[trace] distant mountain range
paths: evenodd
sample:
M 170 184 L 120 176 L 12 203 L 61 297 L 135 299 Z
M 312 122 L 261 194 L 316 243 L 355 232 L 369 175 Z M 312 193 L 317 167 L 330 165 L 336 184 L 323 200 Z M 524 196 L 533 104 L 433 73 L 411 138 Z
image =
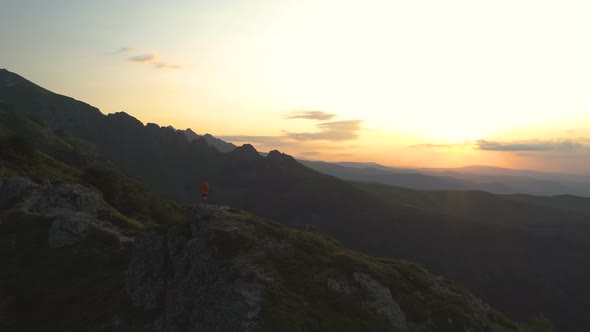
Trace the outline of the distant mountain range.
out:
M 201 135 L 203 136 L 197 134 L 189 128 L 184 130 L 180 130 L 185 136 L 188 140 L 190 142 L 197 139 L 202 138 L 211 146 L 215 147 L 218 151 L 223 152 L 230 152 L 237 148 L 237 146 L 231 143 L 228 143 L 209 134 Z
M 565 195 L 550 197 L 523 195 L 496 195 L 479 191 L 415 190 L 383 185 L 372 179 L 351 182 L 318 172 L 277 151 L 262 156 L 250 145 L 244 145 L 224 154 L 201 137 L 190 141 L 183 132 L 153 124 L 146 125 L 125 113 L 104 115 L 94 107 L 67 97 L 54 94 L 7 70 L 0 70 L 0 131 L 28 135 L 36 147 L 57 160 L 85 168 L 81 157 L 56 142 L 61 139 L 87 146 L 83 151 L 131 176 L 141 180 L 157 191 L 181 202 L 192 203 L 199 199 L 199 184 L 204 177 L 210 182 L 210 200 L 247 210 L 290 226 L 307 225 L 336 238 L 352 248 L 373 255 L 406 259 L 418 262 L 434 273 L 448 276 L 461 282 L 486 301 L 515 319 L 524 321 L 541 312 L 547 315 L 560 331 L 590 330 L 590 319 L 584 310 L 590 306 L 590 285 L 586 280 L 590 265 L 586 255 L 590 248 L 590 199 Z M 454 177 L 419 173 L 406 182 L 425 185 L 432 181 L 441 186 L 462 185 Z M 10 121 L 19 115 L 25 116 L 45 129 L 46 136 Z M 374 167 L 362 176 L 392 176 L 396 171 Z M 351 164 L 344 164 L 338 171 L 353 172 Z M 160 214 L 144 211 L 152 218 Z
M 353 162 L 331 163 L 318 161 L 298 160 L 303 164 L 323 173 L 339 177 L 346 180 L 372 182 L 414 189 L 431 190 L 479 190 L 497 194 L 525 194 L 549 196 L 566 194 L 579 196 L 590 197 L 590 176 L 546 173 L 524 170 L 517 170 L 485 166 L 471 166 L 456 168 L 418 168 L 414 169 L 389 167 L 373 163 L 357 163 Z

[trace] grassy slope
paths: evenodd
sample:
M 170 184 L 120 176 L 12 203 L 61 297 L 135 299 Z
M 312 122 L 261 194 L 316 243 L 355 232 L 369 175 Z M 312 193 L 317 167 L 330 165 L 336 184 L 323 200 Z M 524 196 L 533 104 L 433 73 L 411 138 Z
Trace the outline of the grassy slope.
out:
M 586 198 L 566 195 L 551 197 L 524 195 L 496 195 L 479 191 L 429 191 L 415 190 L 370 183 L 356 183 L 356 186 L 374 198 L 387 204 L 396 204 L 440 214 L 463 218 L 485 224 L 509 227 L 520 227 L 532 232 L 539 233 L 561 234 L 575 238 L 574 230 L 590 234 L 590 198 Z M 563 216 L 567 216 L 567 223 L 563 222 Z M 588 237 L 580 240 L 589 241 Z
M 165 222 L 178 223 L 183 221 L 186 208 L 149 190 L 140 182 L 129 177 L 103 162 L 94 152 L 92 146 L 85 142 L 67 137 L 60 137 L 41 123 L 37 123 L 25 115 L 2 109 L 0 104 L 0 179 L 15 176 L 25 176 L 39 182 L 48 181 L 53 183 L 66 182 L 81 183 L 102 193 L 105 203 L 101 213 L 109 220 L 126 223 L 131 227 L 137 228 L 144 224 L 164 223 Z
M 471 301 L 475 299 L 466 289 L 451 281 L 435 277 L 416 264 L 399 260 L 374 258 L 347 249 L 333 239 L 314 232 L 289 229 L 282 225 L 245 216 L 241 221 L 255 224 L 258 230 L 277 240 L 294 244 L 287 249 L 268 252 L 267 270 L 276 271 L 275 278 L 280 281 L 267 292 L 263 312 L 265 330 L 373 331 L 387 331 L 386 325 L 378 325 L 379 318 L 360 311 L 358 304 L 363 298 L 349 298 L 332 293 L 325 287 L 329 278 L 349 276 L 358 271 L 367 273 L 391 290 L 393 296 L 407 316 L 410 330 L 423 330 L 454 331 L 475 328 L 475 316 Z M 519 330 L 518 326 L 500 314 L 490 309 L 487 317 L 499 330 Z M 433 291 L 433 284 L 436 282 L 449 289 L 451 293 L 443 295 Z
M 376 200 L 394 206 L 400 205 L 440 215 L 447 215 L 456 220 L 454 228 L 436 231 L 447 232 L 439 237 L 455 240 L 452 246 L 434 242 L 429 244 L 440 259 L 426 264 L 438 273 L 460 280 L 488 302 L 516 317 L 530 317 L 531 312 L 542 312 L 556 321 L 558 330 L 576 331 L 590 323 L 584 310 L 590 305 L 588 296 L 590 289 L 586 280 L 590 265 L 586 255 L 590 248 L 590 199 L 570 196 L 540 197 L 525 195 L 496 195 L 480 192 L 421 191 L 374 184 L 356 183 L 357 187 L 364 190 Z M 444 263 L 453 261 L 452 269 Z M 415 259 L 421 261 L 429 257 Z

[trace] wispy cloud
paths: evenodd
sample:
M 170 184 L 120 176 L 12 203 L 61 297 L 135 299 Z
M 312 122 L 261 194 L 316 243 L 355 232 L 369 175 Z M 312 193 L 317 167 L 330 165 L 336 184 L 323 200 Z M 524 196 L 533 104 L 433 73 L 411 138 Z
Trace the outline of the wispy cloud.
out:
M 171 69 L 177 69 L 182 68 L 182 66 L 168 63 L 164 62 L 158 62 L 153 65 L 156 67 L 156 68 L 164 70 Z
M 145 63 L 153 63 L 159 60 L 160 59 L 158 55 L 156 54 L 144 54 L 142 55 L 138 55 L 129 57 L 128 60 L 132 62 Z
M 500 151 L 544 151 L 567 150 L 574 150 L 583 147 L 583 144 L 569 139 L 562 139 L 558 140 L 535 140 L 515 141 L 501 142 L 497 141 L 477 140 L 477 147 L 479 150 Z
M 330 120 L 336 117 L 336 114 L 315 110 L 301 110 L 297 111 L 292 111 L 285 115 L 285 119 L 300 119 L 321 120 Z
M 354 140 L 358 138 L 358 131 L 360 131 L 363 120 L 349 120 L 347 121 L 343 121 L 327 122 L 316 125 L 320 130 L 317 132 L 287 133 L 287 137 L 300 141 L 320 140 L 331 141 L 341 141 Z
M 327 122 L 316 125 L 320 130 L 316 132 L 305 132 L 299 133 L 285 132 L 285 135 L 269 136 L 232 135 L 219 137 L 224 140 L 236 142 L 254 142 L 266 144 L 271 144 L 280 142 L 284 143 L 287 141 L 332 141 L 337 142 L 358 139 L 358 131 L 360 131 L 363 120 L 351 120 L 347 121 Z
M 351 120 L 347 121 L 337 121 L 319 123 L 314 126 L 318 129 L 313 132 L 291 132 L 283 130 L 282 134 L 270 136 L 244 135 L 231 135 L 219 136 L 220 139 L 238 144 L 247 143 L 252 144 L 262 151 L 267 151 L 275 149 L 289 152 L 295 155 L 310 157 L 324 155 L 328 153 L 336 151 L 349 150 L 355 148 L 355 146 L 345 143 L 358 138 L 364 120 Z M 324 118 L 330 118 L 333 116 L 329 113 L 323 114 L 314 113 L 310 115 L 315 119 Z M 304 116 L 309 119 L 309 114 L 296 114 L 293 111 L 289 116 Z
M 543 140 L 535 139 L 527 140 L 505 141 L 485 140 L 467 141 L 456 143 L 429 143 L 413 145 L 408 147 L 415 148 L 445 148 L 470 147 L 478 150 L 489 151 L 529 152 L 558 151 L 570 151 L 585 147 L 589 147 L 590 139 L 581 137 L 576 139 L 563 139 Z
M 124 53 L 133 51 L 134 49 L 130 47 L 123 47 L 119 48 L 116 52 L 115 50 L 115 53 Z
M 165 70 L 178 69 L 183 67 L 176 64 L 170 63 L 161 59 L 160 56 L 154 53 L 150 53 L 148 54 L 144 54 L 128 57 L 128 61 L 136 63 L 152 65 L 155 69 Z

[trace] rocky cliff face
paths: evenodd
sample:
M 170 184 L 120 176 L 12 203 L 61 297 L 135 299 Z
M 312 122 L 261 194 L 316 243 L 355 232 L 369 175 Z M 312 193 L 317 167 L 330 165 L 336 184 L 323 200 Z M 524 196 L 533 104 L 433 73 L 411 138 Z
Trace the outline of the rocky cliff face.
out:
M 103 218 L 106 207 L 98 192 L 77 184 L 37 184 L 23 177 L 0 181 L 0 258 L 4 269 L 0 283 L 0 317 L 7 317 L 0 326 L 3 330 L 92 331 L 411 331 L 515 331 L 519 327 L 492 310 L 463 288 L 442 278 L 433 277 L 420 267 L 407 262 L 371 258 L 348 250 L 335 241 L 312 230 L 294 230 L 224 206 L 200 205 L 194 207 L 184 225 L 151 227 L 134 233 L 123 230 Z
M 264 290 L 273 280 L 258 263 L 260 251 L 247 251 L 233 257 L 226 257 L 227 249 L 216 243 L 220 237 L 229 236 L 234 233 L 252 234 L 252 229 L 246 225 L 224 223 L 218 220 L 217 222 L 194 223 L 188 227 L 173 227 L 166 230 L 148 230 L 140 234 L 136 239 L 137 249 L 130 263 L 126 278 L 126 289 L 134 305 L 147 309 L 160 312 L 153 326 L 158 331 L 248 331 L 256 327 L 260 319 L 261 303 Z

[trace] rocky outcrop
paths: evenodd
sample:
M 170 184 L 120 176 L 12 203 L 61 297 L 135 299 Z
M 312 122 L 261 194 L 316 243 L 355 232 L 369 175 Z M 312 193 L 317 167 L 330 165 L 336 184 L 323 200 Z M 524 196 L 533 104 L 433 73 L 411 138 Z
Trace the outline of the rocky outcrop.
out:
M 394 330 L 402 331 L 406 331 L 406 318 L 399 305 L 393 299 L 390 290 L 382 285 L 365 272 L 355 272 L 353 275 L 363 295 L 363 299 L 362 306 L 368 310 L 380 315 L 387 317 L 391 325 Z
M 49 248 L 57 248 L 79 244 L 84 240 L 92 229 L 99 229 L 116 236 L 120 241 L 131 242 L 132 240 L 118 231 L 111 223 L 99 219 L 98 213 L 103 203 L 100 193 L 78 184 L 68 184 L 62 183 L 54 185 L 48 182 L 38 184 L 26 178 L 15 177 L 0 182 L 0 209 L 11 209 L 48 216 L 54 218 L 49 231 L 48 242 Z
M 159 331 L 247 331 L 256 327 L 259 317 L 263 292 L 272 280 L 257 261 L 259 252 L 247 250 L 242 252 L 231 247 L 237 245 L 232 241 L 250 241 L 254 235 L 253 229 L 246 224 L 227 222 L 222 219 L 226 208 L 207 205 L 203 205 L 193 210 L 194 220 L 201 221 L 186 227 L 172 227 L 165 231 L 151 230 L 144 231 L 136 239 L 137 249 L 131 261 L 126 278 L 126 289 L 134 305 L 141 307 L 145 310 L 158 312 L 158 319 L 152 323 L 152 329 Z
M 191 211 L 192 220 L 207 220 L 213 218 L 217 218 L 223 216 L 229 209 L 229 207 L 224 205 L 221 206 L 208 204 L 200 204 L 195 206 Z
M 327 284 L 328 288 L 332 291 L 336 293 L 354 298 L 359 300 L 359 305 L 366 310 L 373 313 L 386 318 L 390 326 L 393 331 L 404 331 L 407 329 L 406 322 L 406 318 L 398 303 L 395 302 L 389 289 L 382 285 L 368 274 L 363 272 L 353 272 L 353 281 L 341 280 L 334 278 L 329 278 Z

